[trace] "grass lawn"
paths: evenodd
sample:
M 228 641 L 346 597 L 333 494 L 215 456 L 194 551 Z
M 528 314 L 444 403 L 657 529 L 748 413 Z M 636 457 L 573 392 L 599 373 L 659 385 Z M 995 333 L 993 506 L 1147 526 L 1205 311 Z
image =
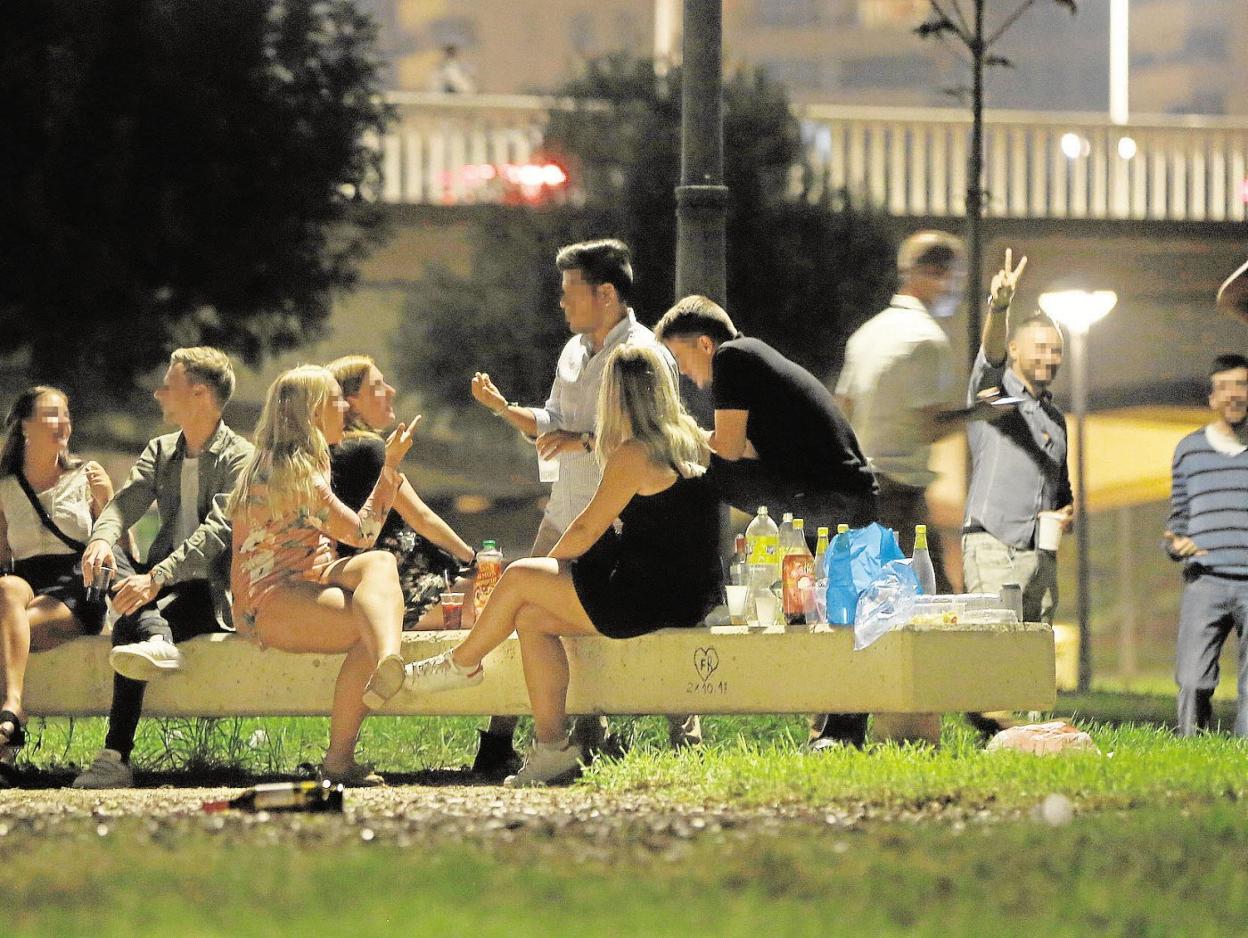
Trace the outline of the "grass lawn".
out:
M 353 842 L 315 851 L 297 843 L 223 843 L 204 832 L 161 843 L 144 837 L 136 823 L 101 840 L 28 842 L 22 851 L 0 850 L 5 866 L 5 933 L 12 935 L 379 935 L 886 935 L 1240 935 L 1248 915 L 1248 822 L 1239 804 L 1190 809 L 1100 813 L 1059 828 L 1032 821 L 990 824 L 869 825 L 853 831 L 803 828 L 739 839 L 708 838 L 652 854 L 622 851 L 587 857 L 528 841 L 485 848 L 448 844 L 435 850 Z
M 797 717 L 706 718 L 707 745 L 699 751 L 672 755 L 660 744 L 666 726 L 658 719 L 615 721 L 633 745 L 625 759 L 597 763 L 579 784 L 610 812 L 613 799 L 645 798 L 678 812 L 685 806 L 790 807 L 795 820 L 730 828 L 685 839 L 529 832 L 508 840 L 360 838 L 361 818 L 310 817 L 280 837 L 272 824 L 235 825 L 226 837 L 193 820 L 167 827 L 120 818 L 100 837 L 89 824 L 47 831 L 0 820 L 0 858 L 6 873 L 0 932 L 17 935 L 220 935 L 417 933 L 493 935 L 886 934 L 953 935 L 1240 935 L 1248 918 L 1248 743 L 1222 735 L 1180 741 L 1169 732 L 1172 696 L 1100 693 L 1061 699 L 1058 710 L 1088 728 L 1103 752 L 1054 758 L 983 752 L 961 719 L 946 718 L 941 750 L 883 745 L 810 757 L 801 752 L 805 724 Z M 326 729 L 323 719 L 145 723 L 138 760 L 148 770 L 222 769 L 267 776 L 287 774 L 318 757 Z M 407 773 L 461 765 L 471 757 L 478 720 L 378 718 L 368 721 L 361 749 L 383 769 Z M 31 722 L 40 743 L 29 755 L 50 780 L 91 756 L 103 737 L 102 720 Z M 1074 816 L 1043 816 L 1037 806 L 1055 792 L 1069 799 Z M 1219 718 L 1229 723 L 1233 704 L 1218 700 Z

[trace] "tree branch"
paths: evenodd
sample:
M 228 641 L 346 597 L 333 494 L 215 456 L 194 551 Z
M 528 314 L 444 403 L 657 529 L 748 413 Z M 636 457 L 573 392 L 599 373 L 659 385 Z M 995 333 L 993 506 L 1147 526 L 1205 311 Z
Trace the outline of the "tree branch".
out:
M 972 30 L 961 7 L 960 0 L 950 0 L 950 1 L 958 22 L 961 26 L 963 31 L 966 35 L 970 35 Z
M 985 50 L 997 41 L 1030 7 L 1034 4 L 1035 0 L 1024 0 L 1020 5 L 985 42 Z
M 932 7 L 946 24 L 948 24 L 948 29 L 941 31 L 946 32 L 950 29 L 956 33 L 968 47 L 972 41 L 972 37 L 969 30 L 966 26 L 960 10 L 958 12 L 958 19 L 963 21 L 963 26 L 959 27 L 948 15 L 942 7 L 939 0 L 928 0 Z

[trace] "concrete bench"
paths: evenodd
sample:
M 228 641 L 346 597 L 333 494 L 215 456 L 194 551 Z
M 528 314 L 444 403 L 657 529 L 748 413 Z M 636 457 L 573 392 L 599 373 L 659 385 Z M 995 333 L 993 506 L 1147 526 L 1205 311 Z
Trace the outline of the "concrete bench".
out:
M 1048 626 L 1029 624 L 1006 629 L 963 626 L 894 630 L 863 651 L 854 652 L 849 629 L 798 630 L 751 633 L 740 627 L 672 629 L 625 641 L 593 637 L 565 638 L 570 660 L 569 712 L 613 714 L 699 713 L 704 714 L 856 712 L 903 715 L 939 712 L 1052 709 L 1056 699 L 1053 632 Z M 151 683 L 144 712 L 150 716 L 326 715 L 341 657 L 264 651 L 234 635 L 214 635 L 183 643 L 185 670 Z M 107 637 L 78 639 L 50 652 L 30 656 L 25 706 L 32 715 L 101 716 L 109 710 L 113 675 L 107 660 Z M 425 696 L 401 695 L 379 712 L 388 714 L 453 715 L 527 714 L 529 710 L 518 645 L 513 636 L 486 659 L 487 677 L 479 687 Z M 450 648 L 463 632 L 405 632 L 402 653 L 410 661 Z

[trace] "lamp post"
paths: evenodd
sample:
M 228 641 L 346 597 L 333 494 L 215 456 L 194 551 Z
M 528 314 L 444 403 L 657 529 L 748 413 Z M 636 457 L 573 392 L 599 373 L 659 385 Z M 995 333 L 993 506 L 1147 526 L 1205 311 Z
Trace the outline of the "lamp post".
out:
M 1074 519 L 1077 551 L 1077 589 L 1076 606 L 1080 643 L 1079 649 L 1078 690 L 1086 693 L 1090 688 L 1092 672 L 1090 615 L 1089 528 L 1088 524 L 1085 465 L 1086 461 L 1085 429 L 1088 389 L 1088 368 L 1086 354 L 1087 335 L 1091 326 L 1109 313 L 1116 306 L 1117 296 L 1113 291 L 1063 290 L 1041 294 L 1038 302 L 1044 312 L 1066 327 L 1071 339 L 1072 403 L 1076 426 L 1075 515 Z

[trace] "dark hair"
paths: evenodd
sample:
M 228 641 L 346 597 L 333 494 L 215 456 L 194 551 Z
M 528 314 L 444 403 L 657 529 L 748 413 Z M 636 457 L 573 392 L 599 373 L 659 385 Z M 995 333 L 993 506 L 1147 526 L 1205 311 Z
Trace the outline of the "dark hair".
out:
M 1209 373 L 1209 377 L 1212 390 L 1212 380 L 1215 375 L 1230 370 L 1243 368 L 1248 370 L 1248 357 L 1237 353 L 1223 353 L 1214 359 Z
M 633 276 L 630 248 L 618 239 L 601 239 L 576 243 L 562 247 L 557 253 L 555 263 L 559 271 L 579 270 L 585 281 L 594 286 L 611 283 L 622 302 L 629 302 L 633 286 Z
M 667 311 L 655 326 L 654 334 L 661 341 L 676 338 L 707 336 L 718 345 L 737 337 L 739 333 L 725 310 L 709 298 L 699 295 L 691 295 L 681 299 Z
M 21 426 L 22 421 L 31 419 L 34 415 L 35 405 L 40 397 L 49 393 L 59 394 L 68 401 L 68 396 L 61 388 L 45 385 L 37 385 L 29 388 L 18 395 L 5 418 L 4 427 L 7 435 L 0 453 L 0 477 L 9 476 L 23 470 L 25 442 Z M 58 456 L 58 462 L 63 469 L 75 468 L 82 463 L 81 459 L 68 453 L 63 453 Z

